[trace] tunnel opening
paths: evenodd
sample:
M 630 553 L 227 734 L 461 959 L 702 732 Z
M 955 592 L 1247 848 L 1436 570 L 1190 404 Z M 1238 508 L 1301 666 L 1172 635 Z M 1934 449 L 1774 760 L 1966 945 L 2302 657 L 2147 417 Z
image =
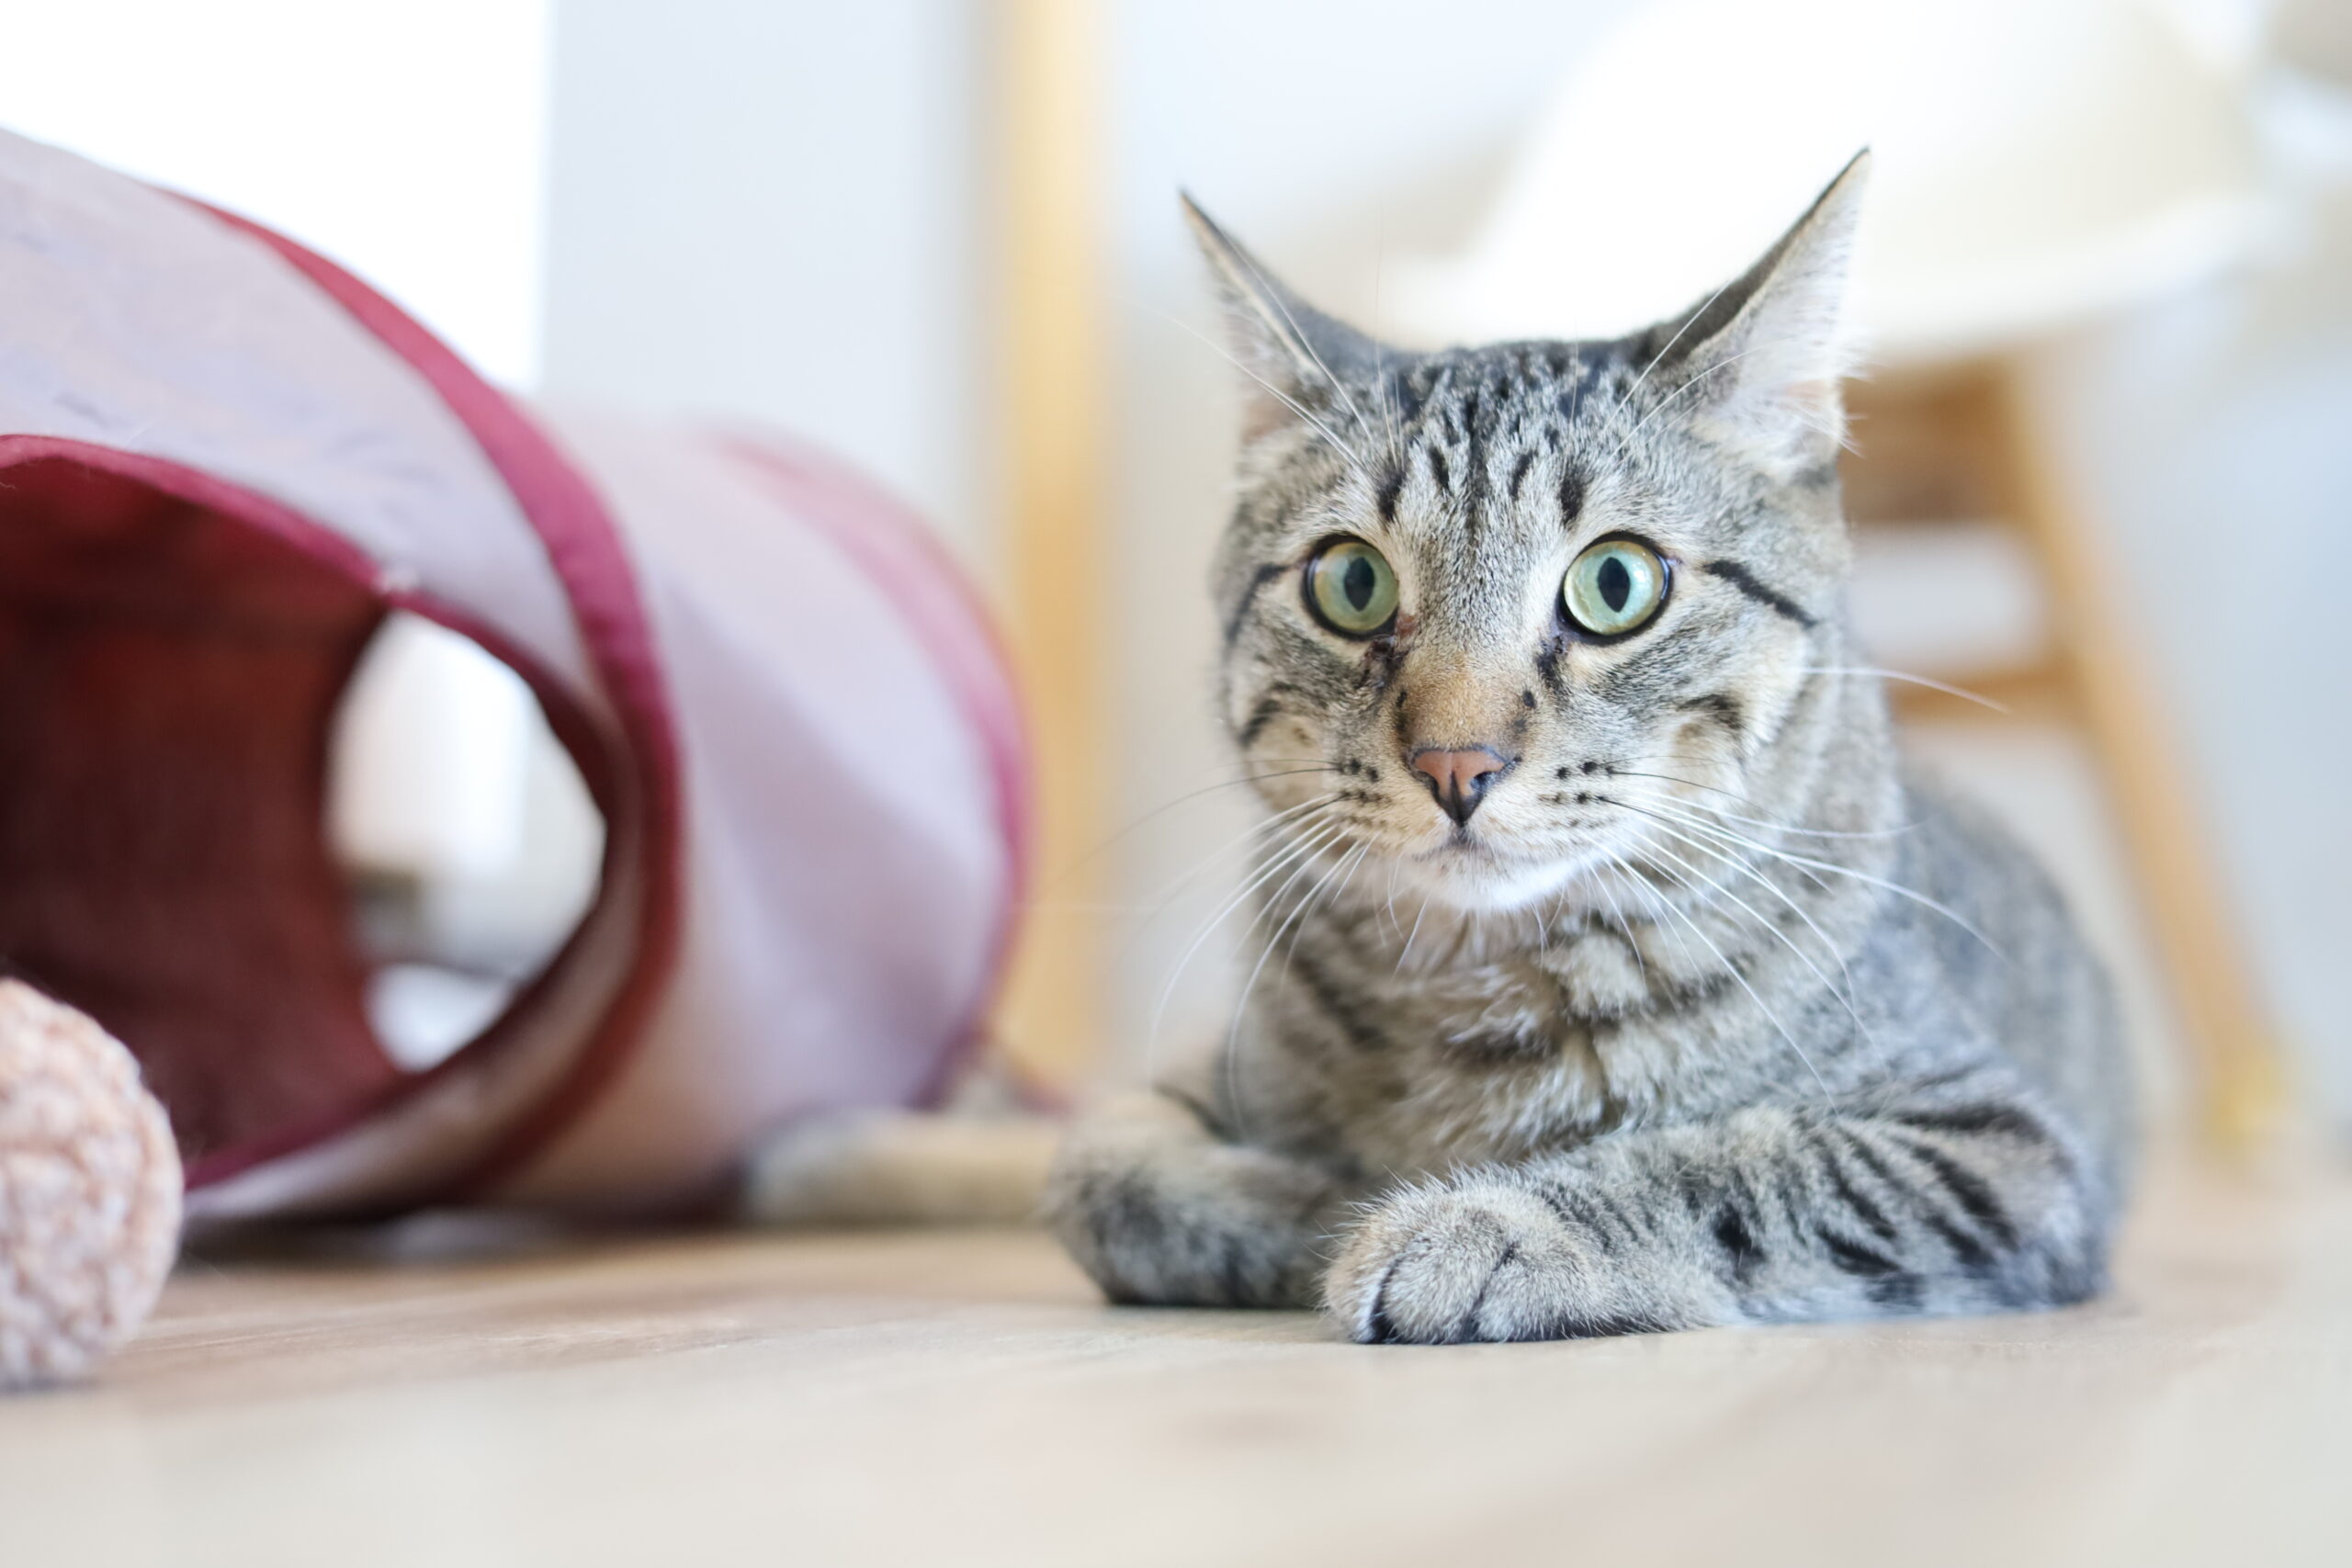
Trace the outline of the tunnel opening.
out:
M 399 709 L 420 710 L 414 657 L 400 671 L 401 649 L 438 648 L 442 684 L 468 661 L 454 635 L 390 605 L 370 564 L 330 536 L 257 520 L 198 487 L 69 457 L 36 456 L 0 470 L 0 967 L 90 1013 L 130 1048 L 167 1111 L 193 1181 L 311 1144 L 360 1121 L 500 1032 L 596 903 L 604 835 L 586 784 L 534 691 L 471 643 L 473 673 L 458 683 L 517 716 L 491 743 L 514 754 L 526 794 L 508 812 L 523 834 L 567 822 L 562 843 L 453 866 L 434 852 L 434 804 L 414 799 L 415 784 L 469 769 L 464 726 L 405 725 L 422 750 L 401 780 Z M 514 877 L 537 878 L 537 913 L 467 917 L 464 895 L 513 901 Z M 401 858 L 401 821 L 425 829 L 417 853 Z

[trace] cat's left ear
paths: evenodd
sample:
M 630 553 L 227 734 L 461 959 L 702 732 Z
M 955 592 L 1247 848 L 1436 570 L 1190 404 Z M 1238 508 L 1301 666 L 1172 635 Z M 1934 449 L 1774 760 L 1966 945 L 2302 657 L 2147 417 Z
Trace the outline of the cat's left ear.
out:
M 1184 194 L 1182 198 L 1184 214 L 1212 270 L 1226 321 L 1227 347 L 1244 374 L 1245 442 L 1289 422 L 1322 420 L 1314 411 L 1350 405 L 1345 384 L 1366 385 L 1378 376 L 1382 363 L 1399 357 L 1367 335 L 1313 308 L 1271 274 Z
M 1748 453 L 1770 468 L 1793 472 L 1833 459 L 1845 434 L 1840 383 L 1852 367 L 1853 345 L 1845 321 L 1848 276 L 1871 154 L 1864 149 L 1827 186 L 1805 214 L 1748 271 L 1691 310 L 1650 329 L 1644 337 L 1660 346 L 1639 357 L 1656 361 L 1649 382 L 1690 409 L 1690 418 L 1705 434 Z

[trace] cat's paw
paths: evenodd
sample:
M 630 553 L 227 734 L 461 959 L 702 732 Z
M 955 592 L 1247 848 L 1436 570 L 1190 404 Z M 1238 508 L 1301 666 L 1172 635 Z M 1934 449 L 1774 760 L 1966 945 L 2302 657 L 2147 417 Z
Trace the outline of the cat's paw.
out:
M 1267 1307 L 1312 1307 L 1322 1255 L 1317 1250 L 1337 1199 L 1329 1174 L 1272 1151 L 1220 1142 L 1184 1106 L 1159 1095 L 1118 1101 L 1071 1128 L 1046 1182 L 1046 1221 L 1073 1257 L 1114 1301 L 1134 1303 Z
M 1576 1337 L 1621 1331 L 1600 1304 L 1604 1281 L 1592 1247 L 1551 1204 L 1523 1188 L 1492 1179 L 1473 1179 L 1454 1184 L 1413 1188 L 1383 1199 L 1355 1227 L 1326 1276 L 1326 1303 L 1358 1342 L 1442 1343 Z

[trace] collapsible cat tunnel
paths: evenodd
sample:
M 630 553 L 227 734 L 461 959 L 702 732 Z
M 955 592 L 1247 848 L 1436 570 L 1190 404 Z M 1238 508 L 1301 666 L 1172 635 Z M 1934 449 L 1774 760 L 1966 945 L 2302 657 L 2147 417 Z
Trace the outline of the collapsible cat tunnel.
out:
M 974 1032 L 1007 939 L 1020 863 L 1024 766 L 1011 687 L 982 619 L 916 520 L 831 461 L 777 439 L 691 434 L 537 413 L 486 384 L 413 321 L 335 265 L 263 229 L 40 145 L 0 134 L 0 956 L 8 971 L 92 1014 L 130 1045 L 172 1116 L 196 1214 L 350 1213 L 469 1199 L 644 1210 L 707 1194 L 763 1131 L 815 1108 L 921 1101 Z M 330 726 L 361 650 L 390 610 L 408 610 L 469 637 L 527 682 L 605 821 L 600 889 L 570 942 L 486 1031 L 429 1071 L 404 1072 L 370 1033 L 345 886 L 322 828 Z

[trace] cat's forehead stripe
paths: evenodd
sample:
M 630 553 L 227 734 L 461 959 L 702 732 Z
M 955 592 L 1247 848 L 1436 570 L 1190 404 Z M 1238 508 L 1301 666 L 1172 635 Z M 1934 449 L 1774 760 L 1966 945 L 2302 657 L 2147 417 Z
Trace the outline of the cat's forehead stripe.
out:
M 1537 454 L 1532 446 L 1521 450 L 1514 463 L 1509 485 L 1509 500 L 1515 505 L 1521 502 L 1523 486 Z
M 1580 469 L 1574 462 L 1563 462 L 1559 485 L 1559 502 L 1563 527 L 1573 525 L 1581 515 L 1585 496 L 1585 483 Z

